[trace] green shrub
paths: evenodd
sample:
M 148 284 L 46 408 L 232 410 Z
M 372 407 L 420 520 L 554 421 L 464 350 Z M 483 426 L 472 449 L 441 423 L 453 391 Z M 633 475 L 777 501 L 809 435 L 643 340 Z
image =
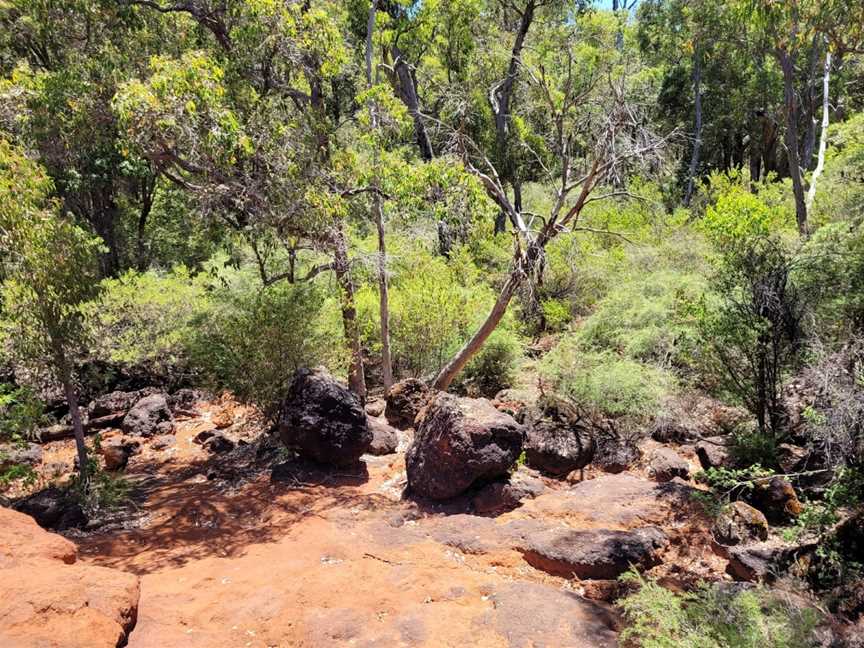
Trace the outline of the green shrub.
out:
M 545 357 L 540 367 L 541 374 L 552 383 L 558 393 L 568 398 L 578 406 L 597 414 L 617 417 L 646 418 L 656 411 L 662 399 L 674 387 L 674 381 L 668 373 L 652 365 L 625 358 L 608 351 L 599 352 L 586 350 L 573 338 L 567 338 Z
M 815 632 L 821 621 L 821 616 L 815 609 L 799 608 L 763 589 L 741 590 L 704 585 L 692 593 L 676 594 L 632 572 L 621 578 L 638 583 L 638 590 L 618 602 L 627 624 L 620 636 L 623 645 L 635 648 L 810 648 L 816 644 Z
M 472 396 L 481 396 L 492 397 L 503 389 L 511 387 L 513 383 L 517 360 L 520 355 L 521 346 L 519 338 L 512 332 L 506 329 L 498 329 L 492 333 L 479 352 L 475 355 L 457 378 L 455 387 Z
M 321 318 L 325 297 L 321 289 L 311 283 L 293 285 L 283 281 L 262 290 L 235 280 L 235 283 L 214 293 L 212 309 L 202 314 L 195 322 L 195 334 L 189 349 L 191 361 L 212 388 L 231 390 L 238 399 L 257 404 L 269 415 L 285 395 L 294 371 L 299 367 L 326 364 L 333 369 L 340 366 L 341 354 L 344 346 L 340 332 L 329 330 Z
M 44 406 L 31 389 L 0 383 L 0 444 L 10 444 L 14 446 L 22 446 L 35 436 L 38 428 L 44 421 Z M 0 469 L 0 490 L 6 489 L 11 483 L 19 480 L 26 484 L 34 482 L 36 475 L 30 465 L 12 464 Z M 0 448 L 0 465 L 4 464 L 9 455 Z
M 570 310 L 569 305 L 562 300 L 553 298 L 542 300 L 541 305 L 546 331 L 559 332 L 565 329 L 570 322 L 572 316 Z

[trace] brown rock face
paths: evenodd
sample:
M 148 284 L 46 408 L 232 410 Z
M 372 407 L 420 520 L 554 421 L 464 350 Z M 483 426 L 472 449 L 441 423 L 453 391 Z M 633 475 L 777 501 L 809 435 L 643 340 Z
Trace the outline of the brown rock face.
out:
M 727 444 L 729 439 L 724 436 L 708 437 L 696 445 L 696 451 L 701 464 L 704 469 L 715 467 L 728 467 L 730 462 Z
M 720 544 L 729 546 L 767 540 L 769 528 L 765 515 L 760 511 L 742 501 L 736 501 L 720 514 L 714 524 L 713 533 L 715 540 Z
M 524 428 L 508 415 L 497 410 L 488 401 L 481 399 L 458 398 L 448 394 L 439 394 L 429 406 L 412 444 L 406 453 L 406 468 L 409 487 L 415 494 L 433 499 L 446 499 L 461 494 L 477 481 L 488 480 L 505 475 L 515 463 L 521 451 L 524 437 Z
M 593 433 L 589 426 L 582 421 L 575 410 L 564 403 L 549 402 L 543 405 L 542 409 L 532 410 L 526 415 L 525 422 L 527 429 L 525 448 L 527 462 L 531 467 L 554 476 L 565 476 L 571 472 L 586 467 L 594 457 L 596 446 Z
M 21 648 L 39 646 L 55 648 L 114 648 L 125 643 L 129 632 L 136 624 L 140 582 L 136 576 L 112 569 L 85 565 L 76 562 L 77 555 L 74 545 L 66 540 L 39 528 L 31 518 L 20 513 L 0 508 L 0 602 L 0 644 L 6 648 Z
M 798 499 L 794 488 L 789 481 L 781 477 L 775 477 L 756 482 L 752 491 L 749 495 L 750 503 L 765 514 L 766 518 L 772 523 L 782 523 L 798 516 L 801 512 L 803 507 Z
M 677 477 L 685 480 L 689 478 L 690 468 L 689 463 L 674 451 L 670 448 L 662 447 L 653 451 L 649 460 L 649 466 L 652 476 L 659 482 L 667 482 Z
M 406 379 L 395 384 L 391 387 L 387 395 L 384 414 L 389 424 L 395 427 L 402 429 L 415 426 L 415 419 L 422 408 L 426 405 L 430 398 L 430 389 L 425 383 L 416 379 Z
M 377 456 L 388 455 L 396 452 L 399 441 L 396 429 L 387 424 L 384 420 L 373 417 L 368 417 L 368 424 L 373 436 L 369 449 L 369 453 Z

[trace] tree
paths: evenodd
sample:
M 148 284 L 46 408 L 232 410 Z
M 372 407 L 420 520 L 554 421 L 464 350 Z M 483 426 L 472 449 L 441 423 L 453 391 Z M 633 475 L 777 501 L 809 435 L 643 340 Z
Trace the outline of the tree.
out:
M 610 45 L 615 36 L 610 26 L 588 15 L 546 30 L 546 39 L 536 49 L 535 59 L 521 63 L 531 79 L 532 103 L 524 109 L 535 119 L 545 118 L 543 131 L 557 164 L 545 167 L 545 179 L 553 188 L 552 205 L 543 217 L 517 208 L 509 199 L 504 182 L 487 155 L 458 132 L 454 133 L 455 144 L 462 150 L 466 165 L 483 183 L 489 196 L 516 226 L 516 247 L 511 268 L 492 309 L 476 332 L 440 371 L 433 384 L 444 391 L 490 336 L 502 319 L 513 296 L 520 287 L 531 280 L 542 265 L 546 245 L 562 231 L 579 229 L 579 220 L 586 204 L 628 192 L 611 190 L 607 194 L 591 195 L 607 182 L 623 176 L 625 170 L 655 164 L 663 141 L 646 128 L 639 106 L 645 105 L 644 88 L 631 83 L 631 71 Z
M 60 213 L 60 203 L 50 196 L 54 186 L 43 169 L 0 137 L 0 245 L 6 278 L 3 284 L 3 301 L 8 339 L 19 359 L 40 368 L 48 368 L 62 385 L 69 409 L 76 443 L 82 485 L 87 483 L 87 452 L 75 384 L 74 367 L 76 357 L 86 350 L 87 340 L 82 307 L 98 297 L 98 256 L 103 249 L 101 242 Z

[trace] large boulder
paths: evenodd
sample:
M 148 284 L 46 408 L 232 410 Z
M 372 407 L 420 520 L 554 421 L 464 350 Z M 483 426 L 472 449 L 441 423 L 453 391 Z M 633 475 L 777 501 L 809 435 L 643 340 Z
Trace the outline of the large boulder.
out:
M 105 468 L 110 471 L 117 471 L 125 469 L 134 451 L 134 446 L 121 437 L 112 437 L 102 441 L 99 448 L 99 452 L 103 457 L 105 464 Z
M 40 529 L 29 516 L 0 507 L 0 642 L 0 646 L 11 648 L 27 648 L 37 646 L 71 648 L 112 648 L 126 644 L 129 633 L 136 623 L 139 597 L 139 581 L 137 576 L 116 570 L 78 563 L 75 546 L 61 537 Z
M 16 444 L 8 444 L 0 445 L 0 473 L 15 465 L 21 465 L 36 466 L 42 463 L 42 449 L 40 445 L 33 443 L 27 443 L 22 445 Z
M 550 401 L 526 414 L 525 423 L 527 429 L 524 448 L 528 465 L 545 473 L 555 476 L 565 476 L 571 472 L 586 467 L 594 457 L 596 446 L 591 428 L 583 422 L 575 409 L 565 403 Z
M 603 529 L 579 530 L 556 528 L 529 534 L 518 548 L 528 563 L 536 568 L 551 574 L 568 578 L 612 580 L 616 578 L 634 566 L 644 569 L 659 563 L 657 552 L 668 544 L 667 536 L 657 527 L 645 527 L 629 531 Z
M 158 433 L 160 423 L 169 422 L 173 419 L 164 394 L 152 394 L 137 401 L 122 420 L 122 428 L 124 433 L 134 436 L 150 437 Z
M 642 453 L 637 444 L 637 439 L 621 435 L 611 430 L 595 428 L 595 436 L 597 447 L 594 458 L 593 464 L 605 472 L 613 474 L 617 474 L 627 470 L 641 459 Z
M 773 478 L 759 480 L 754 483 L 753 487 L 747 494 L 747 498 L 752 505 L 764 513 L 769 522 L 776 523 L 785 523 L 797 517 L 802 512 L 803 507 L 798 498 L 795 489 L 789 481 L 781 477 L 771 477 Z
M 731 463 L 729 448 L 729 437 L 725 436 L 706 437 L 696 445 L 696 452 L 703 469 L 726 467 L 730 467 Z
M 396 429 L 389 425 L 382 419 L 370 416 L 368 419 L 368 425 L 372 433 L 372 440 L 369 449 L 370 454 L 379 456 L 392 454 L 396 452 L 399 442 L 398 434 Z
M 459 495 L 476 482 L 488 481 L 507 474 L 521 453 L 525 433 L 524 428 L 509 415 L 499 411 L 485 399 L 458 398 L 448 394 L 439 394 L 429 405 L 412 443 L 406 453 L 406 469 L 409 488 L 417 495 L 434 499 L 446 499 Z
M 661 482 L 667 482 L 677 477 L 685 480 L 689 478 L 690 470 L 690 463 L 669 447 L 661 447 L 654 450 L 649 457 L 649 471 L 656 481 Z
M 384 414 L 389 424 L 401 429 L 414 427 L 417 415 L 430 400 L 431 390 L 425 383 L 416 379 L 408 379 L 395 383 L 387 393 Z
M 359 398 L 322 369 L 299 369 L 294 377 L 283 406 L 279 428 L 280 438 L 287 447 L 297 450 L 300 455 L 320 463 L 341 466 L 353 464 L 368 450 L 373 437 L 368 425 L 365 411 Z
M 732 503 L 718 515 L 712 529 L 715 540 L 720 544 L 730 546 L 767 540 L 769 531 L 768 521 L 763 513 L 742 501 L 737 501 Z
M 80 505 L 76 502 L 65 492 L 52 486 L 15 502 L 12 506 L 15 510 L 30 516 L 43 528 L 61 531 L 74 528 L 82 529 L 87 525 L 88 519 Z

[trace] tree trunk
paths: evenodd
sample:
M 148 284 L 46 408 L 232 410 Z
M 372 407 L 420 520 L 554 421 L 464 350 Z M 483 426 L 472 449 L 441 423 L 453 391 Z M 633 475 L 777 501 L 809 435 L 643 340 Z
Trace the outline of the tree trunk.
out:
M 84 430 L 79 408 L 77 394 L 73 382 L 71 369 L 65 356 L 58 352 L 55 360 L 59 369 L 62 384 L 69 409 L 78 457 L 80 482 L 85 488 L 89 480 L 88 457 L 84 434 Z
M 378 265 L 379 301 L 380 323 L 382 351 L 382 380 L 386 391 L 393 385 L 393 377 L 389 330 L 389 295 L 386 268 L 386 245 L 382 199 L 381 195 L 375 191 L 372 200 L 372 210 L 378 238 Z M 371 89 L 373 85 L 373 39 L 377 8 L 377 0 L 372 0 L 367 21 L 366 52 L 365 51 L 367 85 Z M 379 122 L 377 108 L 373 103 L 370 107 L 373 132 L 379 128 Z M 378 150 L 376 145 L 373 152 L 373 163 L 375 170 L 374 183 L 378 185 L 379 177 L 377 172 L 378 162 Z
M 817 182 L 824 169 L 825 157 L 827 146 L 830 104 L 829 99 L 830 75 L 832 59 L 831 51 L 826 51 L 823 80 L 822 107 L 822 115 L 821 132 L 818 153 L 817 164 L 811 180 L 806 202 L 806 208 L 809 213 L 812 208 L 816 193 Z
M 400 49 L 394 45 L 391 49 L 394 61 L 393 65 L 398 83 L 399 95 L 413 119 L 415 131 L 415 138 L 423 160 L 428 162 L 434 158 L 434 152 L 420 110 L 415 78 Z
M 366 395 L 366 388 L 361 344 L 356 316 L 356 309 L 354 295 L 354 285 L 351 276 L 345 234 L 340 223 L 334 237 L 334 272 L 341 291 L 341 307 L 345 339 L 351 353 L 351 359 L 349 368 L 348 379 L 350 389 L 364 400 Z
M 695 180 L 700 159 L 700 154 L 702 138 L 702 112 L 701 79 L 702 70 L 701 65 L 701 56 L 698 45 L 694 53 L 693 70 L 694 101 L 695 117 L 693 145 L 688 175 L 688 181 L 684 199 L 684 205 L 689 206 L 691 202 L 694 190 Z
M 786 117 L 786 141 L 789 172 L 792 182 L 796 208 L 796 219 L 800 237 L 806 238 L 809 233 L 806 204 L 800 165 L 798 127 L 798 110 L 794 87 L 795 79 L 795 64 L 794 59 L 785 49 L 778 50 L 778 56 L 783 75 L 784 85 L 784 98 Z

